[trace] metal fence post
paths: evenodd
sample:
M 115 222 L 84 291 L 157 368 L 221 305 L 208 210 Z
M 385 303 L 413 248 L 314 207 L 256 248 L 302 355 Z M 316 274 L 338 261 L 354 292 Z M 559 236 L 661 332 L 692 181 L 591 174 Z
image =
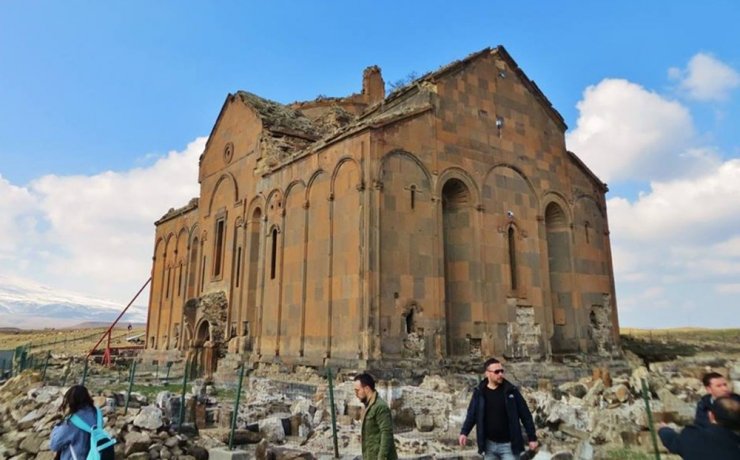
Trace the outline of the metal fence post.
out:
M 334 399 L 333 382 L 333 378 L 331 368 L 327 366 L 327 374 L 329 393 L 331 411 L 332 431 L 333 442 L 334 452 L 334 457 L 339 459 L 338 443 L 336 423 L 336 411 Z
M 63 375 L 63 378 L 61 386 L 63 387 L 66 386 L 66 382 L 68 378 L 68 376 L 71 371 L 72 364 L 74 359 L 70 357 L 68 361 L 67 368 Z
M 79 383 L 83 386 L 85 386 L 87 376 L 88 372 L 88 359 L 86 356 L 84 363 L 83 375 L 82 376 L 81 383 Z
M 183 424 L 185 404 L 185 396 L 188 377 L 189 365 L 186 361 L 183 377 L 183 381 L 182 385 L 180 405 L 178 425 L 178 432 L 181 431 L 182 424 Z
M 244 373 L 244 364 L 242 363 L 240 370 L 237 391 L 234 406 L 232 413 L 231 427 L 229 437 L 229 450 L 233 450 L 234 434 L 237 422 L 237 418 L 239 410 L 240 399 L 242 388 L 243 379 Z
M 641 380 L 642 388 L 642 395 L 645 403 L 648 421 L 648 425 L 650 430 L 656 460 L 660 460 L 660 455 L 657 442 L 657 438 L 654 426 L 653 421 L 652 413 L 649 401 L 648 388 L 646 381 L 643 377 Z
M 166 374 L 164 381 L 164 385 L 166 388 L 169 384 L 169 378 L 170 372 L 173 362 L 171 361 L 167 361 L 166 365 L 167 369 Z
M 130 396 L 132 389 L 135 376 L 136 365 L 137 363 L 135 359 L 134 359 L 131 366 L 130 371 L 129 382 L 128 389 L 125 401 L 124 414 L 125 416 L 129 406 Z
M 43 368 L 42 373 L 42 382 L 45 382 L 46 374 L 50 357 L 51 355 L 51 351 L 47 351 L 47 354 L 45 359 Z

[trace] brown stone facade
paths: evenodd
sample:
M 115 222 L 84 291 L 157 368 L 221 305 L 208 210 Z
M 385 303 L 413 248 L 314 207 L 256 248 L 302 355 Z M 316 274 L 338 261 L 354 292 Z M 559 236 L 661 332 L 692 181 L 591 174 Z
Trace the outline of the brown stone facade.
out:
M 386 96 L 380 68 L 366 69 L 361 94 L 283 105 L 243 92 L 228 95 L 200 159 L 200 196 L 181 209 L 172 209 L 157 222 L 146 346 L 151 352 L 184 352 L 207 367 L 228 351 L 252 362 L 369 367 L 441 364 L 493 355 L 517 359 L 542 359 L 574 353 L 611 353 L 619 337 L 605 195 L 607 188 L 565 145 L 563 119 L 502 47 L 481 51 L 424 76 Z

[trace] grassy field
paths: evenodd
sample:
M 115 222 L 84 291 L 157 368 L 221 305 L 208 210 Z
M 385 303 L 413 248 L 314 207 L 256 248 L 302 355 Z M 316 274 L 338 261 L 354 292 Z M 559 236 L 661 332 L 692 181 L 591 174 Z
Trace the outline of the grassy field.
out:
M 54 352 L 63 352 L 73 354 L 80 354 L 88 352 L 100 338 L 107 328 L 100 327 L 96 328 L 72 329 L 52 329 L 9 331 L 0 331 L 0 349 L 13 349 L 19 346 L 29 345 L 32 352 L 50 350 Z M 128 337 L 146 333 L 144 327 L 133 328 L 131 332 L 127 331 L 126 326 L 119 327 L 113 330 L 111 346 L 123 346 L 132 344 L 124 340 Z
M 691 328 L 651 329 L 621 328 L 621 334 L 637 338 L 660 340 L 678 340 L 692 342 L 740 342 L 740 329 L 713 329 Z
M 621 328 L 621 340 L 623 348 L 632 352 L 641 357 L 646 363 L 672 360 L 679 356 L 692 356 L 702 353 L 720 353 L 724 355 L 740 354 L 740 329 L 712 329 L 690 328 L 660 329 L 645 329 Z
M 668 359 L 677 355 L 693 355 L 700 352 L 712 352 L 716 351 L 740 353 L 740 329 L 707 329 L 695 328 L 649 329 L 623 328 L 620 330 L 623 344 L 626 348 L 638 352 L 645 349 L 655 350 L 658 355 L 667 355 Z M 33 351 L 62 351 L 73 354 L 81 354 L 90 350 L 107 328 L 101 327 L 74 329 L 52 329 L 9 331 L 0 330 L 0 349 L 13 349 L 18 346 L 30 344 Z M 145 327 L 141 326 L 134 327 L 129 333 L 124 325 L 113 331 L 112 346 L 132 345 L 124 338 L 145 333 Z

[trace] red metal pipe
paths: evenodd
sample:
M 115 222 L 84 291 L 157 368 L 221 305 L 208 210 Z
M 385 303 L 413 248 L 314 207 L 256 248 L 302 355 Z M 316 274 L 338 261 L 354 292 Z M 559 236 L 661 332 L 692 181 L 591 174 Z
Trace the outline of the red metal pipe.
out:
M 139 290 L 136 294 L 111 325 L 103 334 L 99 340 L 95 345 L 90 351 L 87 356 L 88 357 L 94 352 L 107 335 L 109 336 L 109 343 L 112 330 L 127 310 L 139 296 L 146 286 L 150 283 L 152 278 L 150 277 Z

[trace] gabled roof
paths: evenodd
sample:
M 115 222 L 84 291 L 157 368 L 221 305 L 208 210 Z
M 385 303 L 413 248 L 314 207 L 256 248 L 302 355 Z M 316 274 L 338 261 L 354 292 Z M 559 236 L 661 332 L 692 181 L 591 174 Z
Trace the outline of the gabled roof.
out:
M 277 102 L 263 98 L 252 93 L 240 90 L 233 94 L 228 94 L 209 135 L 205 148 L 207 149 L 213 134 L 219 125 L 228 104 L 238 99 L 253 109 L 256 114 L 261 120 L 264 128 L 272 134 L 279 136 L 290 136 L 313 142 L 325 134 L 308 118 L 299 111 Z
M 494 48 L 487 47 L 477 52 L 470 54 L 466 58 L 452 62 L 435 71 L 427 73 L 409 84 L 395 91 L 386 97 L 383 103 L 387 103 L 401 96 L 410 90 L 415 86 L 424 82 L 430 82 L 435 83 L 441 79 L 451 74 L 488 55 L 494 55 L 503 59 L 516 74 L 522 83 L 542 106 L 546 112 L 563 131 L 567 130 L 567 126 L 561 114 L 554 108 L 552 104 L 533 81 L 529 79 L 523 71 L 509 54 L 503 46 L 500 45 Z

